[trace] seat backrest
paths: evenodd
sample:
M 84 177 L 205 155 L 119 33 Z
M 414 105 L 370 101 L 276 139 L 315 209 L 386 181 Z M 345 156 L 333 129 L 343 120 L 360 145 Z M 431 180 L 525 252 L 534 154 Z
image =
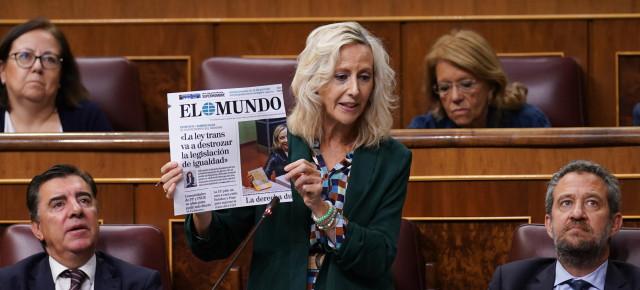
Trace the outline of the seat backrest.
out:
M 527 102 L 541 109 L 548 117 L 553 127 L 580 127 L 586 125 L 584 110 L 583 90 L 581 79 L 580 67 L 572 58 L 559 56 L 499 56 L 501 63 L 510 83 L 519 82 L 527 86 L 528 90 Z
M 97 249 L 127 262 L 159 271 L 161 276 L 164 289 L 171 289 L 172 287 L 165 244 L 164 236 L 158 228 L 151 225 L 132 224 L 128 225 L 101 225 L 98 241 Z M 43 251 L 42 245 L 32 232 L 29 224 L 15 224 L 6 228 L 0 241 L 0 267 L 11 265 L 29 256 Z
M 198 80 L 196 86 L 196 90 L 203 90 L 224 89 L 256 86 L 276 84 L 282 84 L 283 92 L 283 96 L 287 113 L 289 113 L 295 104 L 295 98 L 291 90 L 291 83 L 295 74 L 297 62 L 295 59 L 276 59 L 254 58 L 226 57 L 212 57 L 203 61 L 200 67 Z
M 513 237 L 509 261 L 513 261 L 535 257 L 555 257 L 555 252 L 553 240 L 548 235 L 544 224 L 524 224 L 517 228 Z M 626 262 L 634 265 L 640 267 L 640 228 L 621 228 L 619 232 L 610 240 L 610 259 Z
M 95 58 L 83 57 L 76 58 L 82 82 L 89 92 L 91 100 L 97 104 L 105 114 L 115 131 L 146 131 L 146 122 L 144 106 L 140 91 L 137 71 L 133 63 L 125 58 L 121 57 L 97 57 Z
M 422 290 L 426 289 L 425 268 L 425 263 L 421 252 L 420 243 L 418 239 L 419 236 L 413 222 L 402 218 L 401 224 L 396 258 L 392 265 L 392 269 L 394 284 L 396 289 L 409 289 Z
M 553 240 L 548 235 L 544 224 L 523 224 L 516 229 L 513 236 L 510 254 L 509 261 L 513 261 L 536 257 L 555 257 L 555 250 Z

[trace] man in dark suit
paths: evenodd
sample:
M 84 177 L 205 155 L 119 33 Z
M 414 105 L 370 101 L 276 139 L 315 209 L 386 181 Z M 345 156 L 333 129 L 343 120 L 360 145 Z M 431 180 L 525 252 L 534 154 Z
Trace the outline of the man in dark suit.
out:
M 32 231 L 43 245 L 45 252 L 30 256 L 15 264 L 0 269 L 0 289 L 118 289 L 163 289 L 159 272 L 131 264 L 96 250 L 97 240 L 99 232 L 97 195 L 97 189 L 92 177 L 87 173 L 71 165 L 59 164 L 33 178 L 27 190 L 27 203 L 30 213 Z
M 545 224 L 549 236 L 554 239 L 556 258 L 534 258 L 512 262 L 498 267 L 489 286 L 491 290 L 504 289 L 555 289 L 559 290 L 572 289 L 640 289 L 640 268 L 622 262 L 609 260 L 609 241 L 619 230 L 622 224 L 621 203 L 621 194 L 617 179 L 603 167 L 595 163 L 582 160 L 573 160 L 554 174 L 548 185 L 545 204 L 546 209 Z

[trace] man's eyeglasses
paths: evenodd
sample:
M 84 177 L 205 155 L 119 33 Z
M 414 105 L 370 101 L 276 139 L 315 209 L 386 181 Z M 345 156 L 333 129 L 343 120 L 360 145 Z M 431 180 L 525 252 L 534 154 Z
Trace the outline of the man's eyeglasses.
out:
M 16 60 L 17 65 L 22 68 L 30 68 L 35 64 L 36 59 L 40 59 L 40 62 L 43 68 L 52 70 L 60 67 L 63 60 L 60 56 L 56 55 L 57 54 L 46 53 L 40 56 L 36 56 L 30 52 L 17 52 L 10 55 L 12 57 Z
M 464 79 L 455 83 L 456 88 L 463 93 L 468 93 L 474 90 L 477 83 L 475 79 Z M 451 90 L 453 86 L 451 82 L 441 82 L 433 85 L 433 91 L 441 97 L 445 97 Z

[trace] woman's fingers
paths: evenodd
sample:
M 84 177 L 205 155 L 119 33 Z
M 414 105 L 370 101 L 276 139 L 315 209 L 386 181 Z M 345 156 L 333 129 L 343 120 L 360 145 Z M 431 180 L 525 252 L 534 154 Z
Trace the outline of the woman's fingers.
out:
M 322 192 L 322 179 L 319 175 L 319 171 L 315 170 L 317 171 L 313 174 L 303 174 L 299 175 L 297 179 L 294 182 L 294 186 L 296 190 L 305 200 L 309 198 L 312 199 L 319 199 Z
M 163 183 L 162 187 L 165 193 L 167 198 L 172 199 L 174 195 L 175 191 L 176 185 L 183 177 L 182 172 L 183 168 L 179 166 L 177 162 L 171 161 L 162 166 L 161 171 L 163 174 L 161 178 L 161 182 Z
M 169 199 L 173 199 L 175 192 L 175 183 L 170 185 L 168 190 L 165 190 L 166 198 Z M 164 189 L 164 186 L 163 187 Z
M 284 177 L 293 181 L 295 188 L 303 197 L 308 194 L 315 195 L 319 195 L 322 191 L 322 184 L 321 174 L 315 165 L 304 159 L 300 159 L 291 163 L 284 168 L 287 172 Z
M 294 187 L 303 199 L 305 204 L 311 209 L 321 205 L 323 203 L 321 194 L 323 189 L 322 184 L 323 180 L 322 179 L 321 173 L 317 168 L 315 164 L 303 159 L 299 159 L 291 163 L 285 167 L 285 171 L 287 171 L 285 178 L 293 181 Z
M 306 160 L 300 159 L 296 161 L 289 164 L 284 168 L 287 172 L 284 178 L 292 180 L 296 182 L 298 178 L 303 175 L 319 175 L 320 174 L 315 165 L 312 164 Z
M 179 175 L 174 176 L 168 180 L 164 185 L 163 183 L 163 188 L 166 194 L 166 198 L 173 199 L 177 183 L 182 180 L 183 176 L 182 173 L 177 174 Z
M 294 168 L 299 166 L 301 164 L 305 162 L 307 160 L 302 159 L 298 159 L 297 161 L 291 162 L 284 167 L 285 171 L 289 171 Z
M 183 168 L 179 166 L 174 168 L 169 168 L 167 172 L 162 175 L 161 180 L 164 184 L 166 184 L 170 182 L 175 179 L 176 176 L 181 175 L 182 175 Z
M 178 162 L 176 161 L 171 161 L 169 162 L 168 162 L 164 165 L 161 168 L 161 173 L 164 174 L 165 174 L 170 170 L 178 167 Z

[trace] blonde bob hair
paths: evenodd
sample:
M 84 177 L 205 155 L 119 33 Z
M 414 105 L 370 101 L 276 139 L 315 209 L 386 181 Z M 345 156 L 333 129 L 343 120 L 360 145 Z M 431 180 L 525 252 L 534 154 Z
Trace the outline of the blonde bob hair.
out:
M 488 98 L 489 106 L 495 107 L 498 111 L 498 117 L 503 109 L 514 110 L 524 106 L 528 90 L 523 84 L 513 83 L 511 87 L 507 87 L 508 80 L 496 54 L 490 44 L 479 34 L 470 30 L 453 30 L 452 32 L 439 38 L 425 58 L 425 89 L 429 103 L 433 106 L 432 113 L 436 120 L 442 120 L 446 114 L 439 96 L 432 89 L 437 82 L 435 67 L 440 61 L 446 61 L 484 81 L 490 86 L 492 93 Z
M 393 123 L 392 111 L 396 106 L 397 97 L 393 93 L 395 86 L 395 73 L 389 64 L 389 57 L 383 47 L 381 41 L 356 22 L 345 22 L 325 25 L 317 28 L 308 36 L 305 49 L 299 54 L 297 69 L 291 86 L 296 99 L 296 104 L 287 120 L 289 130 L 293 134 L 301 137 L 311 146 L 315 140 L 322 140 L 323 134 L 323 122 L 326 113 L 322 101 L 322 97 L 317 92 L 330 81 L 334 73 L 334 67 L 339 62 L 340 50 L 343 46 L 351 44 L 360 44 L 370 47 L 373 55 L 373 88 L 364 111 L 355 124 L 355 140 L 353 144 L 354 149 L 362 147 L 377 147 L 380 141 L 388 136 Z
M 284 123 L 279 125 L 274 129 L 273 138 L 273 150 L 280 149 L 282 149 L 282 147 L 279 140 L 279 135 L 283 130 L 287 130 L 287 125 Z

